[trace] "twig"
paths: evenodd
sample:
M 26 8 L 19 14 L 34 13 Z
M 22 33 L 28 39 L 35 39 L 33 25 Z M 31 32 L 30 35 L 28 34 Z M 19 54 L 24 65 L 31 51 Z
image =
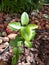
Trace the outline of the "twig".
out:
M 9 46 L 7 46 L 1 53 L 0 51 L 0 56 L 2 54 L 9 49 Z

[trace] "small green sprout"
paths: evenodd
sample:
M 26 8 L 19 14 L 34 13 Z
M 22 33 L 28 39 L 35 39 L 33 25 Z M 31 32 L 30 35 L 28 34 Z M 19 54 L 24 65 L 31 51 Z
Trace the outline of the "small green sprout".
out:
M 15 65 L 17 62 L 19 58 L 21 51 L 22 51 L 21 46 L 22 44 L 26 46 L 27 47 L 32 48 L 32 45 L 31 40 L 34 40 L 34 38 L 36 34 L 36 33 L 35 29 L 39 27 L 35 24 L 29 24 L 29 17 L 27 13 L 25 12 L 24 12 L 21 17 L 21 23 L 19 22 L 11 22 L 7 25 L 11 28 L 9 29 L 16 31 L 14 30 L 19 30 L 19 34 L 17 35 L 15 39 L 14 39 L 10 42 L 11 46 L 15 47 L 14 48 L 13 55 L 14 53 L 12 60 L 12 65 Z M 21 26 L 21 24 L 22 24 L 22 25 Z M 25 26 L 24 27 L 24 25 L 25 25 Z M 16 50 L 15 51 L 15 49 L 16 49 Z M 21 49 L 21 50 L 20 51 L 20 49 Z

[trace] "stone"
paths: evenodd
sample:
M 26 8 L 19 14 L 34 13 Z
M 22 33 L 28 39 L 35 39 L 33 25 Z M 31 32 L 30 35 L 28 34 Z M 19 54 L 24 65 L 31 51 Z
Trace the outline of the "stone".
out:
M 6 42 L 10 41 L 9 40 L 9 38 L 7 37 L 3 37 L 3 41 Z
M 2 43 L 2 39 L 0 39 L 0 45 Z
M 9 46 L 9 43 L 7 42 L 3 43 L 7 46 Z
M 17 35 L 18 34 L 12 33 L 8 35 L 9 40 L 10 39 L 14 39 Z
M 7 36 L 7 33 L 6 32 L 2 32 L 2 36 Z

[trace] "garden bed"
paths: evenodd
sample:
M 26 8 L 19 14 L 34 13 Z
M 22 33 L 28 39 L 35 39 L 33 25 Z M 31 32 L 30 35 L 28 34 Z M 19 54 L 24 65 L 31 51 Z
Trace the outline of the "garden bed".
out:
M 49 65 L 49 17 L 48 19 L 49 13 L 49 5 L 45 5 L 39 10 L 41 11 L 35 11 L 35 10 L 31 13 L 29 13 L 30 19 L 30 23 L 34 24 L 32 23 L 34 23 L 38 25 L 38 30 L 36 31 L 37 33 L 34 41 L 31 41 L 33 46 L 33 48 L 29 49 L 31 48 L 23 47 L 23 50 L 21 56 L 18 61 L 18 64 L 16 65 Z M 11 31 L 7 31 L 7 26 L 10 21 L 12 22 L 16 21 L 20 21 L 20 15 L 19 14 L 9 15 L 11 14 L 0 13 L 0 37 L 4 37 L 2 38 L 7 37 L 5 41 L 2 39 L 3 42 L 0 44 L 1 47 L 2 43 L 9 42 L 11 39 L 10 40 L 9 36 L 11 33 L 15 35 L 17 32 L 11 32 L 13 31 L 9 32 Z M 8 55 L 7 59 L 8 58 L 8 61 L 6 61 L 4 62 L 8 62 L 6 64 L 8 65 L 9 62 L 9 65 L 11 65 L 9 61 L 10 58 L 10 62 L 11 61 L 10 57 L 13 55 L 11 53 L 13 52 L 10 52 L 9 48 L 5 53 L 1 54 L 0 57 L 3 57 L 3 59 L 0 59 L 4 61 L 4 58 L 5 56 L 6 58 L 6 53 Z M 46 14 L 47 18 L 44 16 L 42 15 Z M 9 41 L 7 41 L 7 39 L 8 37 L 9 39 Z M 25 52 L 24 54 L 24 50 L 25 48 Z M 3 65 L 5 64 L 0 64 Z M 47 15 L 48 15 L 48 16 L 47 17 Z M 3 63 L 3 62 L 2 61 L 2 63 Z M 5 59 L 5 60 L 6 60 L 6 59 Z

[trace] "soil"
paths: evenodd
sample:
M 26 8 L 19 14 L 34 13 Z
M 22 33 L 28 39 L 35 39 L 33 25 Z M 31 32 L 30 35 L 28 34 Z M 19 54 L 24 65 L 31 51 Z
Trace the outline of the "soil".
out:
M 30 23 L 32 23 L 32 24 L 34 23 L 38 25 L 38 29 L 36 30 L 37 33 L 35 39 L 31 41 L 33 46 L 33 48 L 30 49 L 31 48 L 23 47 L 23 51 L 22 51 L 21 57 L 19 58 L 17 65 L 49 65 L 49 19 L 44 17 L 43 15 L 45 14 L 49 16 L 49 6 L 47 5 L 47 6 L 42 6 L 42 8 L 39 11 L 36 11 L 35 10 L 33 12 L 29 13 L 29 16 L 30 16 Z M 15 13 L 15 14 L 0 13 L 0 37 L 8 37 L 9 34 L 11 34 L 11 33 L 16 33 L 16 32 L 12 32 L 11 31 L 9 32 L 9 31 L 7 32 L 7 26 L 9 22 L 20 21 L 20 15 Z M 1 60 L 0 61 L 2 61 L 1 65 L 12 65 L 10 64 L 11 63 L 11 59 L 12 59 L 12 51 L 11 51 L 11 48 L 8 49 L 7 51 L 0 55 L 0 58 Z M 1 39 L 1 43 L 6 43 L 6 42 L 9 42 L 10 40 L 8 41 L 7 39 L 4 41 Z M 1 47 L 2 44 L 0 44 L 0 47 Z M 24 52 L 24 49 L 25 49 L 25 52 Z M 6 61 L 4 62 L 4 60 Z M 0 49 L 2 49 L 0 48 Z M 7 60 L 7 59 L 9 59 Z M 1 50 L 2 51 L 2 50 Z M 2 59 L 1 58 L 2 58 Z M 9 61 L 10 61 L 10 62 Z M 2 64 L 3 63 L 3 64 Z
M 37 58 L 36 61 L 37 61 L 37 65 L 49 65 L 49 32 L 46 32 L 38 34 L 35 42 L 35 45 L 38 49 L 38 53 L 36 54 L 38 54 L 36 58 Z
M 30 18 L 30 22 L 33 23 L 37 24 L 39 28 L 38 29 L 42 30 L 46 29 L 49 30 L 49 19 L 45 18 L 43 15 L 45 14 L 49 16 L 49 6 L 43 6 L 39 11 L 38 10 L 36 14 L 35 11 L 31 13 Z

